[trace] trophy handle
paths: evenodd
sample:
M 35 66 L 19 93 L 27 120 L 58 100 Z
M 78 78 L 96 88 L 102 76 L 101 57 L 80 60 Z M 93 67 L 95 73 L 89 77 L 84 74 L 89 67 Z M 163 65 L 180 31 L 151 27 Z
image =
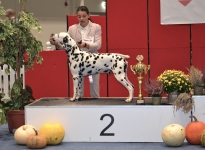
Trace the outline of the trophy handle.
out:
M 133 69 L 134 65 L 133 68 L 131 64 L 130 67 L 130 68 L 132 72 L 136 75 L 135 71 Z

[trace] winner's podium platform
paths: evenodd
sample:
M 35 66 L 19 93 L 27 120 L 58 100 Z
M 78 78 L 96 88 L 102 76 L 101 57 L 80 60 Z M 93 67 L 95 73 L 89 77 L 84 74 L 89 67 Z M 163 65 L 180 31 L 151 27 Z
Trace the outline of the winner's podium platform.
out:
M 42 98 L 25 107 L 25 120 L 26 124 L 30 124 L 34 126 L 38 129 L 40 129 L 41 125 L 45 123 L 52 122 L 60 123 L 65 129 L 65 136 L 63 142 L 162 142 L 161 133 L 165 126 L 175 123 L 175 124 L 179 124 L 185 127 L 191 121 L 189 117 L 191 114 L 185 114 L 180 110 L 175 112 L 172 105 L 165 105 L 166 98 L 162 99 L 162 105 L 151 105 L 151 98 L 145 98 L 146 105 L 136 105 L 136 98 L 130 103 L 126 103 L 124 98 L 113 98 L 106 98 L 92 99 L 86 98 L 76 102 L 70 102 L 68 98 Z

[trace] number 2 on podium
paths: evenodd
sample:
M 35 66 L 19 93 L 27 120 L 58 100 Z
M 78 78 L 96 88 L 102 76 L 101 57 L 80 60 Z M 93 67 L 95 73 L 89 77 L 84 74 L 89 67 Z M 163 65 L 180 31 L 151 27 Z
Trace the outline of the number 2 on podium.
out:
M 103 120 L 104 117 L 107 116 L 111 118 L 111 121 L 108 126 L 103 129 L 100 134 L 100 136 L 114 136 L 114 133 L 105 133 L 106 130 L 110 128 L 108 127 L 111 127 L 114 122 L 114 117 L 112 115 L 108 114 L 105 114 L 101 116 L 100 120 Z

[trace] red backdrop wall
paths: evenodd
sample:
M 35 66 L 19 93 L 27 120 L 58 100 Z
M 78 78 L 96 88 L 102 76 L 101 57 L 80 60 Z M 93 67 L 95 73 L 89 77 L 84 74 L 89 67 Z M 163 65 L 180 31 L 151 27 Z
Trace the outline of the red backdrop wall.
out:
M 191 25 L 192 31 L 192 38 L 191 36 L 192 44 L 192 64 L 200 69 L 204 68 L 205 66 L 204 60 L 205 52 L 205 24 L 194 24 L 196 25 Z
M 151 66 L 150 75 L 151 78 L 155 78 L 161 74 L 164 70 L 169 69 L 177 69 L 188 72 L 186 68 L 189 68 L 190 64 L 190 25 L 160 25 L 160 1 L 152 1 L 150 0 L 149 3 L 148 7 L 149 13 L 149 42 L 150 62 Z
M 203 56 L 205 55 L 205 24 L 185 25 L 160 25 L 160 0 L 108 0 L 107 5 L 106 16 L 91 16 L 93 22 L 100 24 L 102 27 L 102 47 L 99 52 L 121 53 L 130 55 L 130 59 L 128 59 L 128 77 L 135 87 L 134 97 L 138 97 L 138 87 L 137 76 L 132 73 L 130 69 L 130 65 L 134 65 L 137 63 L 136 58 L 137 55 L 143 55 L 144 57 L 143 63 L 152 65 L 148 74 L 144 76 L 144 79 L 151 78 L 157 78 L 165 69 L 176 69 L 181 70 L 187 73 L 187 68 L 193 65 L 199 68 L 204 68 Z M 34 72 L 26 73 L 26 83 L 32 86 L 34 92 L 34 96 L 38 97 L 53 96 L 73 96 L 72 81 L 72 77 L 66 67 L 66 54 L 62 52 L 56 51 L 49 53 L 43 52 L 42 54 L 45 58 L 43 65 L 34 67 Z M 113 75 L 102 74 L 100 79 L 101 85 L 101 97 L 127 97 L 128 93 L 126 89 L 115 80 Z M 78 22 L 76 16 L 67 16 L 67 26 Z M 89 96 L 88 79 L 85 84 L 85 97 Z M 39 79 L 46 80 L 41 83 Z M 143 95 L 147 96 L 145 92 L 143 90 Z M 59 58 L 54 58 L 56 54 Z M 42 69 L 42 67 L 46 67 L 47 69 Z M 41 68 L 36 69 L 36 67 L 41 67 Z
M 108 37 L 107 35 L 108 41 L 107 40 L 108 48 L 108 52 L 113 53 L 119 53 L 126 54 L 130 55 L 130 59 L 128 59 L 128 77 L 130 81 L 134 84 L 135 88 L 135 97 L 139 93 L 138 86 L 137 76 L 133 74 L 130 69 L 130 65 L 134 65 L 137 63 L 136 56 L 140 54 L 144 56 L 144 63 L 148 65 L 148 40 L 147 17 L 147 2 L 144 0 L 133 0 L 125 1 L 113 0 L 111 1 L 107 1 L 107 31 Z M 108 79 L 108 97 L 127 97 L 128 93 L 127 89 L 123 86 L 115 79 L 113 75 L 110 75 Z M 147 76 L 143 77 L 147 79 Z
M 40 65 L 35 64 L 33 68 L 35 69 L 27 71 L 26 70 L 25 77 L 25 84 L 31 87 L 33 92 L 33 96 L 36 100 L 37 99 L 44 97 L 68 97 L 69 90 L 68 89 L 68 73 L 67 56 L 65 51 L 64 51 L 58 50 L 60 51 L 44 51 L 40 53 L 44 60 L 42 64 Z

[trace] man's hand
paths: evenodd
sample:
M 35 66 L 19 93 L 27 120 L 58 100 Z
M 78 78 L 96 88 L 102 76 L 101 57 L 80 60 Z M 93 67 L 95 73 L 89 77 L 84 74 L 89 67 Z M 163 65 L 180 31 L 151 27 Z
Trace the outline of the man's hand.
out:
M 55 42 L 53 37 L 51 36 L 49 40 L 52 45 L 56 45 L 56 42 Z
M 81 49 L 82 48 L 84 48 L 85 44 L 84 42 L 81 41 L 83 40 L 79 41 L 76 42 L 78 47 Z

